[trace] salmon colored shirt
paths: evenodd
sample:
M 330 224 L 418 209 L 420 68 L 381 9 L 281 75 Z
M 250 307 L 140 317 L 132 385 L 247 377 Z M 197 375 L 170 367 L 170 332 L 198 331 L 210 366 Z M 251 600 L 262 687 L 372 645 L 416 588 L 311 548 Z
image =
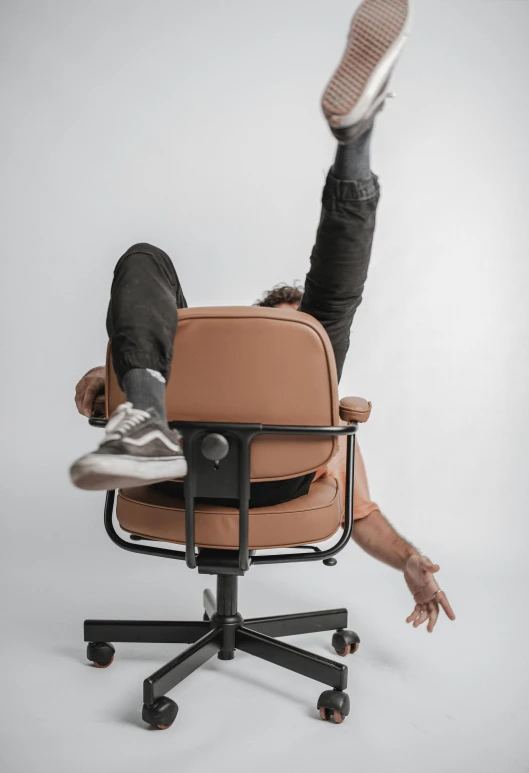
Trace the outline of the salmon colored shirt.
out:
M 376 503 L 371 500 L 364 461 L 358 442 L 356 442 L 355 463 L 354 496 L 353 512 L 355 520 L 366 517 L 374 511 L 380 509 Z M 339 441 L 339 451 L 327 465 L 317 470 L 314 480 L 326 477 L 332 477 L 337 480 L 340 492 L 342 504 L 342 520 L 345 512 L 346 466 L 347 444 L 346 436 L 340 436 Z M 340 424 L 347 424 L 341 420 Z

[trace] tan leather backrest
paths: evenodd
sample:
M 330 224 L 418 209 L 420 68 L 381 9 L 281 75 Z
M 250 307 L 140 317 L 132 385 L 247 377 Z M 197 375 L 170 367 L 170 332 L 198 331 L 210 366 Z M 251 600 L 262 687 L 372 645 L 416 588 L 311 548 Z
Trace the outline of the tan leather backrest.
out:
M 206 307 L 181 309 L 175 338 L 173 364 L 166 392 L 168 420 L 336 426 L 340 423 L 336 367 L 333 349 L 323 326 L 312 316 L 295 310 L 258 307 Z M 291 436 L 258 437 L 252 442 L 251 477 L 255 482 L 293 477 L 314 471 L 328 462 L 338 449 L 337 439 Z M 116 381 L 109 350 L 107 358 L 107 416 L 125 398 Z

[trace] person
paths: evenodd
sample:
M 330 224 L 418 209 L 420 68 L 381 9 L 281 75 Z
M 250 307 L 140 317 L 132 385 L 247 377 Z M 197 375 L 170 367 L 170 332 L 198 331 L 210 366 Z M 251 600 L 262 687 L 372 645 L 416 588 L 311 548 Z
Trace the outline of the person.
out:
M 334 352 L 339 381 L 349 346 L 351 325 L 362 298 L 370 261 L 380 189 L 378 178 L 371 170 L 370 147 L 375 119 L 386 103 L 390 77 L 411 29 L 410 0 L 364 0 L 353 17 L 343 57 L 324 91 L 321 104 L 324 115 L 339 145 L 323 191 L 321 216 L 303 289 L 279 285 L 258 304 L 296 308 L 315 317 L 327 330 Z M 81 457 L 69 468 L 73 483 L 82 489 L 103 490 L 145 484 L 168 486 L 181 497 L 183 484 L 173 480 L 185 477 L 187 467 L 178 432 L 168 427 L 165 411 L 165 387 L 171 363 L 179 309 L 188 307 L 173 261 L 162 249 L 142 242 L 129 248 L 116 264 L 106 322 L 115 373 L 127 400 L 109 418 L 103 440 L 98 449 Z M 417 627 L 425 623 L 430 633 L 437 623 L 440 606 L 450 620 L 456 619 L 445 593 L 439 588 L 435 576 L 440 568 L 398 533 L 371 500 L 363 460 L 360 452 L 356 468 L 353 540 L 371 556 L 401 571 L 416 603 L 407 621 Z M 292 479 L 251 483 L 250 507 L 262 507 L 288 501 L 306 494 L 315 478 L 333 474 L 344 489 L 345 459 L 343 443 L 339 454 L 319 471 Z M 88 372 L 77 385 L 75 400 L 79 412 L 88 416 L 105 385 L 105 371 L 100 366 Z

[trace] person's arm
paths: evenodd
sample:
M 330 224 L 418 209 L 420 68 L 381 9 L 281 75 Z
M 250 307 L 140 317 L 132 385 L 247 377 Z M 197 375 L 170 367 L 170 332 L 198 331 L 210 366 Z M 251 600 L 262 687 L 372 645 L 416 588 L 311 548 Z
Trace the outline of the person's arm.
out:
M 417 627 L 428 620 L 428 631 L 432 632 L 438 617 L 440 603 L 449 618 L 453 620 L 455 616 L 444 593 L 440 591 L 434 576 L 439 568 L 426 557 L 420 555 L 420 551 L 400 535 L 382 514 L 377 504 L 371 500 L 364 460 L 358 442 L 356 448 L 354 491 L 354 524 L 352 538 L 363 550 L 376 559 L 404 573 L 404 578 L 416 602 L 415 609 L 407 619 Z M 323 469 L 317 473 L 321 476 L 331 476 L 337 479 L 342 495 L 342 501 L 345 501 L 346 458 L 346 445 L 340 437 L 340 453 Z
M 76 406 L 79 413 L 87 417 L 93 416 L 94 401 L 99 395 L 104 394 L 105 388 L 105 366 L 97 366 L 86 373 L 76 386 L 75 397 Z
M 352 536 L 353 540 L 367 553 L 378 560 L 398 570 L 403 571 L 409 558 L 414 555 L 420 555 L 419 551 L 410 543 L 400 536 L 389 522 L 377 508 L 367 516 L 356 521 L 354 525 Z
M 439 587 L 435 575 L 440 569 L 439 565 L 432 563 L 429 558 L 420 554 L 419 550 L 400 535 L 378 509 L 355 523 L 352 536 L 354 541 L 367 553 L 378 560 L 404 573 L 405 580 L 416 602 L 415 608 L 405 621 L 413 624 L 415 629 L 428 620 L 427 630 L 432 633 L 439 615 L 439 606 L 441 606 L 450 620 L 455 620 L 455 615 L 445 593 Z

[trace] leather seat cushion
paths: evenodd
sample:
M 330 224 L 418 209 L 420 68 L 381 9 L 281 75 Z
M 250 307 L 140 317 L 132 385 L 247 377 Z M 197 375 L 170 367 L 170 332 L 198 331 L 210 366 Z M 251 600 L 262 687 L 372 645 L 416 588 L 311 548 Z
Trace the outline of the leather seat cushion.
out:
M 307 494 L 285 503 L 250 510 L 249 521 L 249 549 L 281 548 L 326 540 L 337 532 L 341 523 L 341 503 L 337 480 L 329 477 L 314 482 Z M 118 494 L 116 512 L 121 527 L 130 533 L 179 544 L 185 544 L 185 509 L 184 500 L 175 498 L 155 488 L 146 486 L 120 490 Z M 197 547 L 238 549 L 238 526 L 239 514 L 237 509 L 196 502 L 195 507 L 195 533 Z

